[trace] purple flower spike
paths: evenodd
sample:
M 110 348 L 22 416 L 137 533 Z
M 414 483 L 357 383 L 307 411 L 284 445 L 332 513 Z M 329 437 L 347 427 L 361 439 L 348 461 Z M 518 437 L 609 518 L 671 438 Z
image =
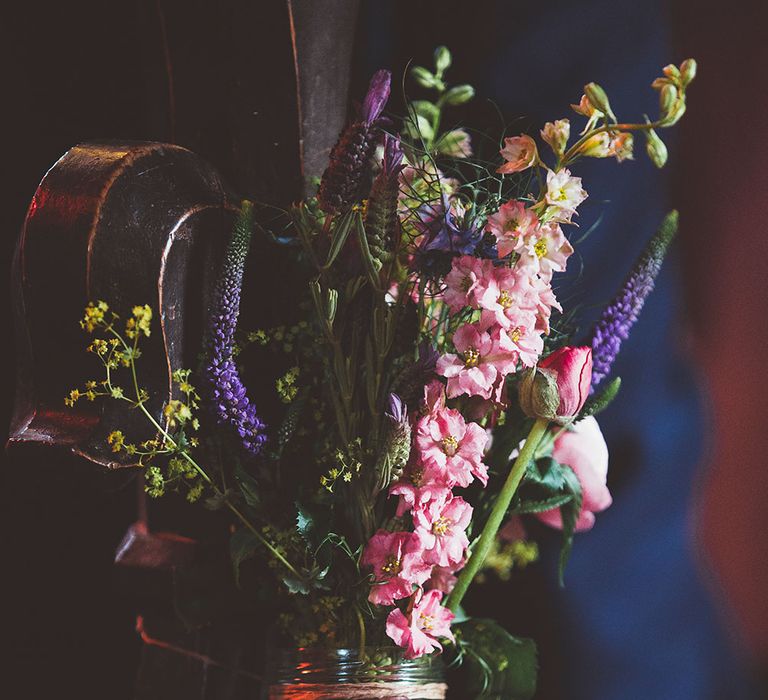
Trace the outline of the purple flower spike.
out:
M 374 74 L 369 84 L 369 88 L 363 103 L 362 112 L 362 118 L 366 126 L 371 126 L 379 117 L 384 107 L 388 100 L 390 93 L 391 74 L 388 70 L 382 69 Z
M 677 211 L 672 211 L 665 218 L 656 234 L 652 237 L 615 299 L 604 311 L 600 319 L 593 330 L 591 342 L 593 365 L 591 392 L 593 393 L 600 382 L 610 374 L 611 367 L 619 352 L 622 341 L 627 339 L 631 328 L 636 321 L 647 297 L 653 289 L 655 280 L 659 272 L 668 247 L 677 230 L 678 216 Z
M 251 202 L 244 201 L 239 214 L 226 253 L 221 274 L 216 287 L 212 305 L 208 335 L 206 365 L 204 374 L 209 396 L 219 422 L 233 427 L 237 432 L 245 449 L 254 454 L 258 454 L 266 440 L 265 426 L 256 414 L 256 409 L 249 399 L 233 359 L 234 335 L 238 318 L 243 274 L 251 236 L 253 211 Z

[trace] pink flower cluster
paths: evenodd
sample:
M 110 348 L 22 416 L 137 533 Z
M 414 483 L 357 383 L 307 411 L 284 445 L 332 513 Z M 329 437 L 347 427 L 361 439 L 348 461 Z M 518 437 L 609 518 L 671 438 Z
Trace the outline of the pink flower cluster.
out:
M 452 638 L 449 626 L 454 614 L 440 605 L 443 595 L 451 591 L 456 580 L 455 573 L 464 566 L 469 542 L 466 533 L 472 514 L 472 507 L 462 498 L 453 493 L 454 487 L 466 487 L 476 478 L 485 484 L 488 478 L 487 467 L 482 461 L 488 438 L 485 430 L 475 423 L 467 422 L 458 411 L 446 407 L 443 384 L 435 380 L 425 389 L 425 412 L 414 424 L 414 447 L 411 460 L 403 477 L 390 488 L 389 494 L 399 497 L 397 516 L 402 517 L 410 513 L 414 530 L 406 532 L 389 532 L 381 529 L 369 540 L 360 563 L 372 569 L 374 581 L 368 598 L 373 604 L 392 605 L 395 601 L 408 598 L 406 613 L 396 606 L 387 618 L 387 634 L 399 645 L 405 648 L 406 658 L 413 658 L 440 648 L 439 637 Z
M 531 207 L 518 200 L 506 201 L 486 222 L 485 230 L 495 236 L 500 263 L 467 255 L 454 258 L 451 270 L 445 279 L 444 301 L 453 315 L 476 309 L 475 320 L 458 328 L 452 337 L 456 352 L 444 354 L 437 362 L 437 372 L 447 379 L 448 398 L 465 395 L 500 404 L 504 402 L 505 377 L 515 371 L 519 363 L 526 367 L 535 366 L 543 349 L 543 335 L 548 333 L 552 309 L 562 310 L 551 287 L 552 274 L 564 271 L 573 249 L 559 224 L 570 222 L 578 206 L 586 197 L 579 178 L 573 177 L 567 169 L 547 174 L 547 190 L 541 202 Z M 531 137 L 515 137 L 506 141 L 502 154 L 507 162 L 498 172 L 509 173 L 528 168 L 538 161 Z

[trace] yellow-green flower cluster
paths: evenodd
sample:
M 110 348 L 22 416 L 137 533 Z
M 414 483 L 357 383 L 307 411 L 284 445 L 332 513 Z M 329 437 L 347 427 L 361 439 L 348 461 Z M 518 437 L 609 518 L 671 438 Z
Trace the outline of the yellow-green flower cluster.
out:
M 99 326 L 106 325 L 105 317 L 110 308 L 105 301 L 98 301 L 96 302 L 89 302 L 85 309 L 84 316 L 80 323 L 81 327 L 91 334 Z
M 292 402 L 295 398 L 298 392 L 298 388 L 295 384 L 299 374 L 299 366 L 294 366 L 286 372 L 286 374 L 276 380 L 276 387 L 279 398 L 282 402 L 287 404 Z
M 362 468 L 362 462 L 358 456 L 361 451 L 361 440 L 358 438 L 344 450 L 337 449 L 333 455 L 333 460 L 334 466 L 329 469 L 327 473 L 320 478 L 320 484 L 327 490 L 332 493 L 335 485 L 338 480 L 348 483 L 351 482 L 353 477 L 359 475 Z
M 137 338 L 142 334 L 149 338 L 151 331 L 150 327 L 152 318 L 152 311 L 151 307 L 147 305 L 141 306 L 134 306 L 132 310 L 132 317 L 127 320 L 125 333 L 128 338 L 133 340 Z

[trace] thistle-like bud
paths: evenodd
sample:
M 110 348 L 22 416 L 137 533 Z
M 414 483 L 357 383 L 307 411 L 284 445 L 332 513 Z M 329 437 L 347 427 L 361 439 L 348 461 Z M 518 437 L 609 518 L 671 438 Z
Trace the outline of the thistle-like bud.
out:
M 399 174 L 403 167 L 403 152 L 401 148 L 399 138 L 385 135 L 384 154 L 382 169 L 374 181 L 367 203 L 365 221 L 365 231 L 370 252 L 373 258 L 383 263 L 391 259 L 394 248 L 397 242 L 399 221 L 397 215 L 397 206 L 399 190 Z
M 584 86 L 584 92 L 591 104 L 598 110 L 605 114 L 614 121 L 616 121 L 616 117 L 612 111 L 607 95 L 603 88 L 596 83 L 592 82 Z
M 388 407 L 385 416 L 388 420 L 388 426 L 381 457 L 377 466 L 379 490 L 385 488 L 401 477 L 410 457 L 411 441 L 411 429 L 406 406 L 397 394 L 390 393 Z
M 321 209 L 328 213 L 335 213 L 347 209 L 359 199 L 364 174 L 375 145 L 378 132 L 375 126 L 389 97 L 391 76 L 388 70 L 380 70 L 372 77 L 362 110 L 361 120 L 352 123 L 344 130 L 331 152 L 329 164 L 322 177 L 317 197 Z

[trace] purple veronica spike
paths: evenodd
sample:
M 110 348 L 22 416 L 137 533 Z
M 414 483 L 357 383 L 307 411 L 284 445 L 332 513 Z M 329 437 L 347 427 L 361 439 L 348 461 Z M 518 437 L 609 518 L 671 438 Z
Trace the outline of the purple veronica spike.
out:
M 382 69 L 374 74 L 369 84 L 369 88 L 363 103 L 362 110 L 362 117 L 363 121 L 367 126 L 371 126 L 379 117 L 389 97 L 390 93 L 391 74 L 388 70 Z
M 655 280 L 660 270 L 667 249 L 677 230 L 678 213 L 674 211 L 666 216 L 658 231 L 651 239 L 641 255 L 617 296 L 605 310 L 594 328 L 591 341 L 593 365 L 591 392 L 608 375 L 620 349 L 621 342 L 628 338 L 631 327 L 635 323 L 647 297 L 653 289 Z
M 239 214 L 226 253 L 221 274 L 216 287 L 211 311 L 205 372 L 205 379 L 214 409 L 220 423 L 226 423 L 237 431 L 245 448 L 253 454 L 259 453 L 266 439 L 265 426 L 257 416 L 255 407 L 249 400 L 233 359 L 233 345 L 239 310 L 243 274 L 252 231 L 252 204 L 245 201 Z

